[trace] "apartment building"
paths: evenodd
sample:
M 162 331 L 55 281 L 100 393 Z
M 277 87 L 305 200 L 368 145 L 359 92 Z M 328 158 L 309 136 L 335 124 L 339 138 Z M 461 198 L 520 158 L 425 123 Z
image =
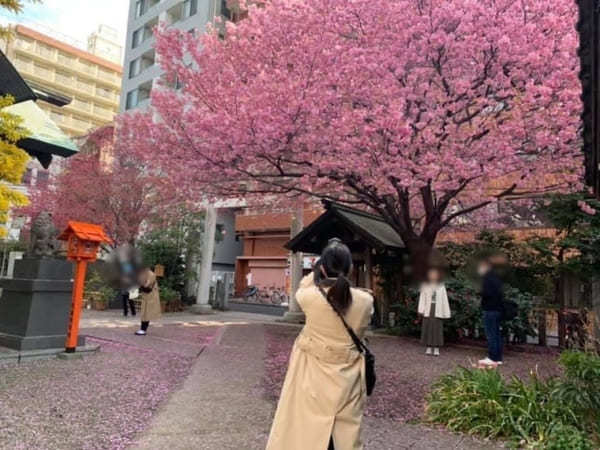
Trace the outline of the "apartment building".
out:
M 89 130 L 110 123 L 118 112 L 122 72 L 121 65 L 62 41 L 22 25 L 12 26 L 13 38 L 0 43 L 5 54 L 32 88 L 58 95 L 71 100 L 69 104 L 61 107 L 39 99 L 38 104 L 68 136 L 75 137 L 85 135 Z M 93 50 L 100 50 L 100 39 L 97 31 L 95 40 L 91 38 L 90 43 L 94 44 Z M 106 39 L 106 30 L 104 30 L 104 44 L 112 39 Z M 112 45 L 119 46 L 114 41 Z
M 147 106 L 154 83 L 162 76 L 162 72 L 156 60 L 153 31 L 159 23 L 195 33 L 205 33 L 207 24 L 213 21 L 215 17 L 223 16 L 227 20 L 237 20 L 235 13 L 228 8 L 226 0 L 130 0 L 122 89 L 122 94 L 120 109 L 124 111 Z
M 107 25 L 102 24 L 88 38 L 87 48 L 90 53 L 103 58 L 121 66 L 123 53 L 123 47 L 120 42 L 117 30 Z

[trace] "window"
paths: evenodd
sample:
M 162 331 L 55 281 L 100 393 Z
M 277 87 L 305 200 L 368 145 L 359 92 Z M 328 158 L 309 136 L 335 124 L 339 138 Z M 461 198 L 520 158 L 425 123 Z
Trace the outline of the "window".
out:
M 71 104 L 74 107 L 80 110 L 87 111 L 88 113 L 91 109 L 91 104 L 88 102 L 78 98 L 74 98 Z
M 47 79 L 52 79 L 53 73 L 51 69 L 45 66 L 35 64 L 33 70 L 34 74 L 42 78 Z
M 19 48 L 24 50 L 31 51 L 34 49 L 34 41 L 32 40 L 27 39 L 21 36 L 20 36 L 16 42 L 16 44 Z
M 55 77 L 56 82 L 62 85 L 71 85 L 72 81 L 71 75 L 65 72 L 58 70 L 57 71 Z
M 166 21 L 167 25 L 171 25 L 177 23 L 185 18 L 184 4 L 180 3 L 175 6 L 171 8 L 167 11 Z
M 136 18 L 141 16 L 147 12 L 150 9 L 157 4 L 162 0 L 137 0 L 136 3 L 135 10 L 135 14 Z
M 185 0 L 184 5 L 184 17 L 188 18 L 196 14 L 198 9 L 198 0 Z
M 140 62 L 141 60 L 142 59 L 138 58 L 130 62 L 129 69 L 129 77 L 130 79 L 136 76 L 140 73 Z
M 102 107 L 98 105 L 94 105 L 94 113 L 101 116 L 108 118 L 112 118 L 112 114 L 110 110 L 106 108 Z
M 136 89 L 127 93 L 126 102 L 126 109 L 130 109 L 136 107 L 138 102 L 137 99 L 137 89 Z
M 136 107 L 142 102 L 150 98 L 152 86 L 152 81 L 148 81 L 140 85 L 138 88 L 128 92 L 126 99 L 126 109 L 128 110 Z
M 36 52 L 44 58 L 53 59 L 55 53 L 54 49 L 38 42 L 36 46 Z
M 132 48 L 136 48 L 138 46 L 142 43 L 143 32 L 144 28 L 143 27 L 134 31 L 133 35 L 132 36 Z
M 221 0 L 221 15 L 230 20 L 233 18 L 232 11 L 228 8 L 227 4 L 227 0 Z
M 136 48 L 143 43 L 149 39 L 153 37 L 153 32 L 154 28 L 158 25 L 158 18 L 154 19 L 138 29 L 133 32 L 132 39 L 132 48 Z
M 73 63 L 73 58 L 61 52 L 59 52 L 58 57 L 58 62 L 63 65 L 68 66 L 72 65 Z
M 92 84 L 78 78 L 77 83 L 77 89 L 84 92 L 91 93 L 93 90 L 93 84 Z
M 100 97 L 108 99 L 112 99 L 113 97 L 113 91 L 109 89 L 102 87 L 98 86 L 96 89 L 96 95 Z

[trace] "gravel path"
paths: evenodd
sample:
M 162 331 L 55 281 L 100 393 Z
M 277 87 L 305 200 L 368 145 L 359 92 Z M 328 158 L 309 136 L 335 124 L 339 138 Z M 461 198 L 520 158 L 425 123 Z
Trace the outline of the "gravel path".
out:
M 88 337 L 90 343 L 101 343 L 101 351 L 79 360 L 43 360 L 26 362 L 21 364 L 9 363 L 0 366 L 0 449 L 68 450 L 79 449 L 122 449 L 128 447 L 140 431 L 145 428 L 157 409 L 189 374 L 192 364 L 201 348 L 209 343 L 220 327 L 184 327 L 167 326 L 154 328 L 149 336 L 139 337 L 133 335 L 134 328 L 97 333 L 101 338 Z M 189 345 L 173 345 L 170 339 L 187 341 Z M 178 347 L 186 350 L 173 351 Z
M 144 337 L 133 336 L 137 324 L 110 313 L 89 317 L 82 332 L 89 335 L 88 341 L 102 345 L 99 353 L 77 360 L 44 360 L 0 365 L 0 449 L 70 450 L 75 449 L 164 449 L 264 450 L 293 341 L 301 328 L 271 323 L 228 313 L 204 318 L 179 316 L 151 326 L 149 335 Z M 366 450 L 496 449 L 499 445 L 415 423 L 423 417 L 424 398 L 432 382 L 458 365 L 468 365 L 482 356 L 484 350 L 458 347 L 446 347 L 439 358 L 426 357 L 417 340 L 374 336 L 371 341 L 378 363 L 378 385 L 374 396 L 369 399 L 363 435 Z M 553 355 L 514 353 L 509 352 L 502 373 L 524 377 L 533 369 L 544 375 L 557 374 L 557 367 Z

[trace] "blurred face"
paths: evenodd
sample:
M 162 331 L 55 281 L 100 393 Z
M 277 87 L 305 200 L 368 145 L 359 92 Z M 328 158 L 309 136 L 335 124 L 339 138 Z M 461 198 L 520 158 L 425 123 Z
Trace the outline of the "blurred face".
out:
M 440 281 L 441 277 L 439 270 L 435 269 L 430 269 L 428 272 L 428 280 L 429 282 L 436 283 Z
M 490 267 L 489 263 L 485 261 L 481 261 L 478 265 L 477 270 L 478 275 L 482 276 L 486 274 L 489 271 Z

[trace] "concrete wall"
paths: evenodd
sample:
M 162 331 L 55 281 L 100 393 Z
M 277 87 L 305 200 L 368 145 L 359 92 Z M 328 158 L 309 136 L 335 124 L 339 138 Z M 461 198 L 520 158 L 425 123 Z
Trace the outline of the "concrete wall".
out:
M 233 209 L 219 209 L 217 212 L 217 225 L 224 233 L 223 240 L 215 244 L 215 252 L 213 262 L 213 271 L 222 271 L 233 272 L 235 267 L 235 262 L 237 257 L 242 255 L 243 249 L 243 244 L 242 239 L 236 239 L 235 224 L 235 213 Z
M 122 113 L 126 108 L 127 94 L 145 82 L 154 81 L 164 73 L 158 63 L 130 79 L 129 74 L 130 63 L 154 47 L 155 43 L 154 36 L 132 49 L 133 33 L 147 23 L 155 21 L 164 22 L 167 17 L 167 12 L 173 7 L 184 2 L 184 0 L 162 0 L 141 16 L 136 18 L 136 0 L 130 0 L 126 43 L 120 109 Z M 220 15 L 221 0 L 198 0 L 197 13 L 190 17 L 176 23 L 171 26 L 184 30 L 195 29 L 197 33 L 204 33 L 208 23 L 212 21 L 216 15 Z M 149 101 L 145 101 L 136 107 L 140 108 L 146 107 Z

